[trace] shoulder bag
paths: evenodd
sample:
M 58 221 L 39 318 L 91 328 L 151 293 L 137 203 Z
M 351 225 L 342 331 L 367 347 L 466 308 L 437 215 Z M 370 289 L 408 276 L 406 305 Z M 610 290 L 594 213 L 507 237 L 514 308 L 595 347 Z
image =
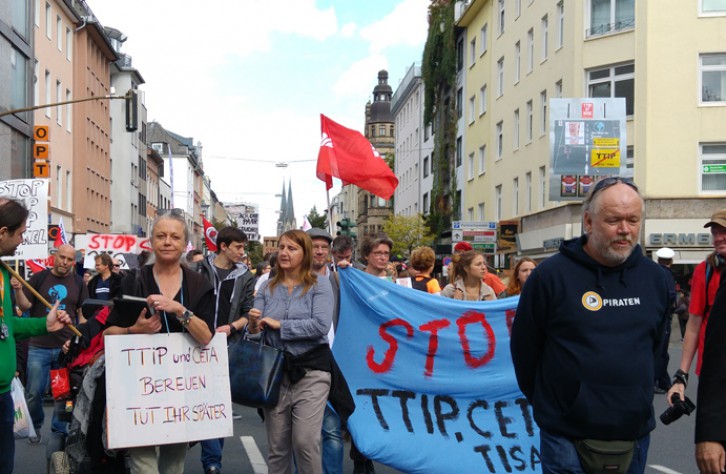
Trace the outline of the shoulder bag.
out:
M 232 402 L 256 408 L 277 406 L 284 367 L 284 352 L 264 344 L 264 332 L 260 342 L 252 341 L 241 337 L 231 343 L 228 349 L 230 383 Z

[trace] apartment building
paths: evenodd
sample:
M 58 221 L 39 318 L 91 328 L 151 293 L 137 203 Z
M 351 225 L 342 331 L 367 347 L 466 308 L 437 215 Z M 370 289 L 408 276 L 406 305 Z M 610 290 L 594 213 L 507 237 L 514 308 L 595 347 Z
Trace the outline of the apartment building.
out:
M 707 230 L 702 227 L 714 210 L 726 207 L 726 96 L 726 48 L 722 39 L 726 26 L 726 5 L 718 0 L 677 1 L 589 0 L 472 0 L 456 4 L 455 21 L 460 30 L 461 67 L 465 74 L 464 110 L 465 122 L 463 209 L 483 221 L 519 220 L 517 253 L 542 258 L 555 252 L 559 241 L 581 235 L 580 204 L 549 201 L 549 187 L 560 185 L 549 166 L 549 102 L 551 98 L 624 97 L 626 104 L 627 168 L 647 201 L 641 244 L 649 253 L 665 245 L 676 250 L 676 264 L 689 265 L 700 261 L 710 249 Z

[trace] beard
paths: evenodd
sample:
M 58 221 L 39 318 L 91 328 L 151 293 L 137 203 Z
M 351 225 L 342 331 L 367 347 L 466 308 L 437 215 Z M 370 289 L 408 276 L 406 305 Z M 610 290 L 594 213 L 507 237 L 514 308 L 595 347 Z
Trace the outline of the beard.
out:
M 622 236 L 612 239 L 606 239 L 602 237 L 591 235 L 589 238 L 589 243 L 592 243 L 591 247 L 608 266 L 617 266 L 625 262 L 631 254 L 635 246 L 635 243 L 630 236 Z M 625 242 L 629 243 L 628 247 L 615 249 L 612 244 Z

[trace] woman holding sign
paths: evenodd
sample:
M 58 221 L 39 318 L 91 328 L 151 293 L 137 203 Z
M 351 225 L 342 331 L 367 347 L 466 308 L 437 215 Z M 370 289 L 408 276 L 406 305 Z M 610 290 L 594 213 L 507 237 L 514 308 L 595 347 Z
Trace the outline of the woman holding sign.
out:
M 151 244 L 155 258 L 154 264 L 141 267 L 137 272 L 129 273 L 124 279 L 122 287 L 123 294 L 144 298 L 148 307 L 135 314 L 125 313 L 119 309 L 123 305 L 116 303 L 108 319 L 104 335 L 123 335 L 188 332 L 199 343 L 207 345 L 213 337 L 214 299 L 212 287 L 203 276 L 181 264 L 181 259 L 189 239 L 189 231 L 185 223 L 183 210 L 174 209 L 157 217 L 152 225 Z M 131 473 L 183 473 L 188 443 L 184 443 L 130 448 L 129 453 Z
M 281 385 L 278 406 L 264 409 L 269 450 L 268 457 L 268 472 L 284 474 L 291 472 L 293 451 L 299 473 L 322 473 L 321 444 L 321 431 L 324 412 L 331 387 L 331 374 L 335 369 L 327 338 L 332 323 L 334 304 L 332 288 L 328 278 L 317 278 L 312 269 L 312 243 L 310 237 L 302 230 L 289 230 L 280 237 L 278 248 L 277 273 L 261 286 L 255 298 L 254 307 L 249 313 L 248 339 L 259 339 L 263 330 L 265 344 L 286 351 L 286 371 Z
M 493 289 L 482 281 L 483 277 L 486 272 L 486 262 L 484 256 L 477 251 L 471 250 L 460 254 L 455 254 L 453 258 L 454 262 L 454 283 L 449 284 L 442 290 L 441 295 L 450 298 L 469 301 L 492 300 L 497 299 Z

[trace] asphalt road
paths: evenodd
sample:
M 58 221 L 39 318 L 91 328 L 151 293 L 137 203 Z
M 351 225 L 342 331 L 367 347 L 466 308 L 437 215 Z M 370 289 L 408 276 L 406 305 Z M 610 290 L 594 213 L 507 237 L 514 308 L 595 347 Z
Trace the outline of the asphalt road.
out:
M 694 457 L 693 435 L 694 431 L 694 416 L 685 416 L 670 425 L 664 426 L 658 419 L 656 430 L 652 433 L 646 473 L 681 474 L 689 474 L 697 472 Z M 265 427 L 253 409 L 235 405 L 235 411 L 242 415 L 242 419 L 234 421 L 234 436 L 225 440 L 223 459 L 223 472 L 232 472 L 244 474 L 264 474 L 268 473 L 265 458 L 267 451 Z M 16 474 L 34 474 L 47 472 L 45 440 L 41 446 L 29 446 L 26 440 L 16 440 Z M 681 352 L 680 334 L 676 322 L 669 349 L 670 359 L 669 370 L 672 375 L 677 367 Z M 196 445 L 190 449 L 186 459 L 185 473 L 203 473 L 200 461 L 200 447 Z M 657 416 L 667 407 L 664 395 L 655 395 L 654 408 Z M 375 462 L 376 474 L 387 474 L 400 472 Z M 686 394 L 695 402 L 697 382 L 694 376 Z M 345 457 L 345 472 L 349 474 L 353 471 L 352 461 L 348 458 L 349 444 L 347 442 Z M 46 424 L 42 432 L 46 440 L 49 434 L 50 406 L 46 406 Z M 452 472 L 456 472 L 455 461 L 452 461 Z

